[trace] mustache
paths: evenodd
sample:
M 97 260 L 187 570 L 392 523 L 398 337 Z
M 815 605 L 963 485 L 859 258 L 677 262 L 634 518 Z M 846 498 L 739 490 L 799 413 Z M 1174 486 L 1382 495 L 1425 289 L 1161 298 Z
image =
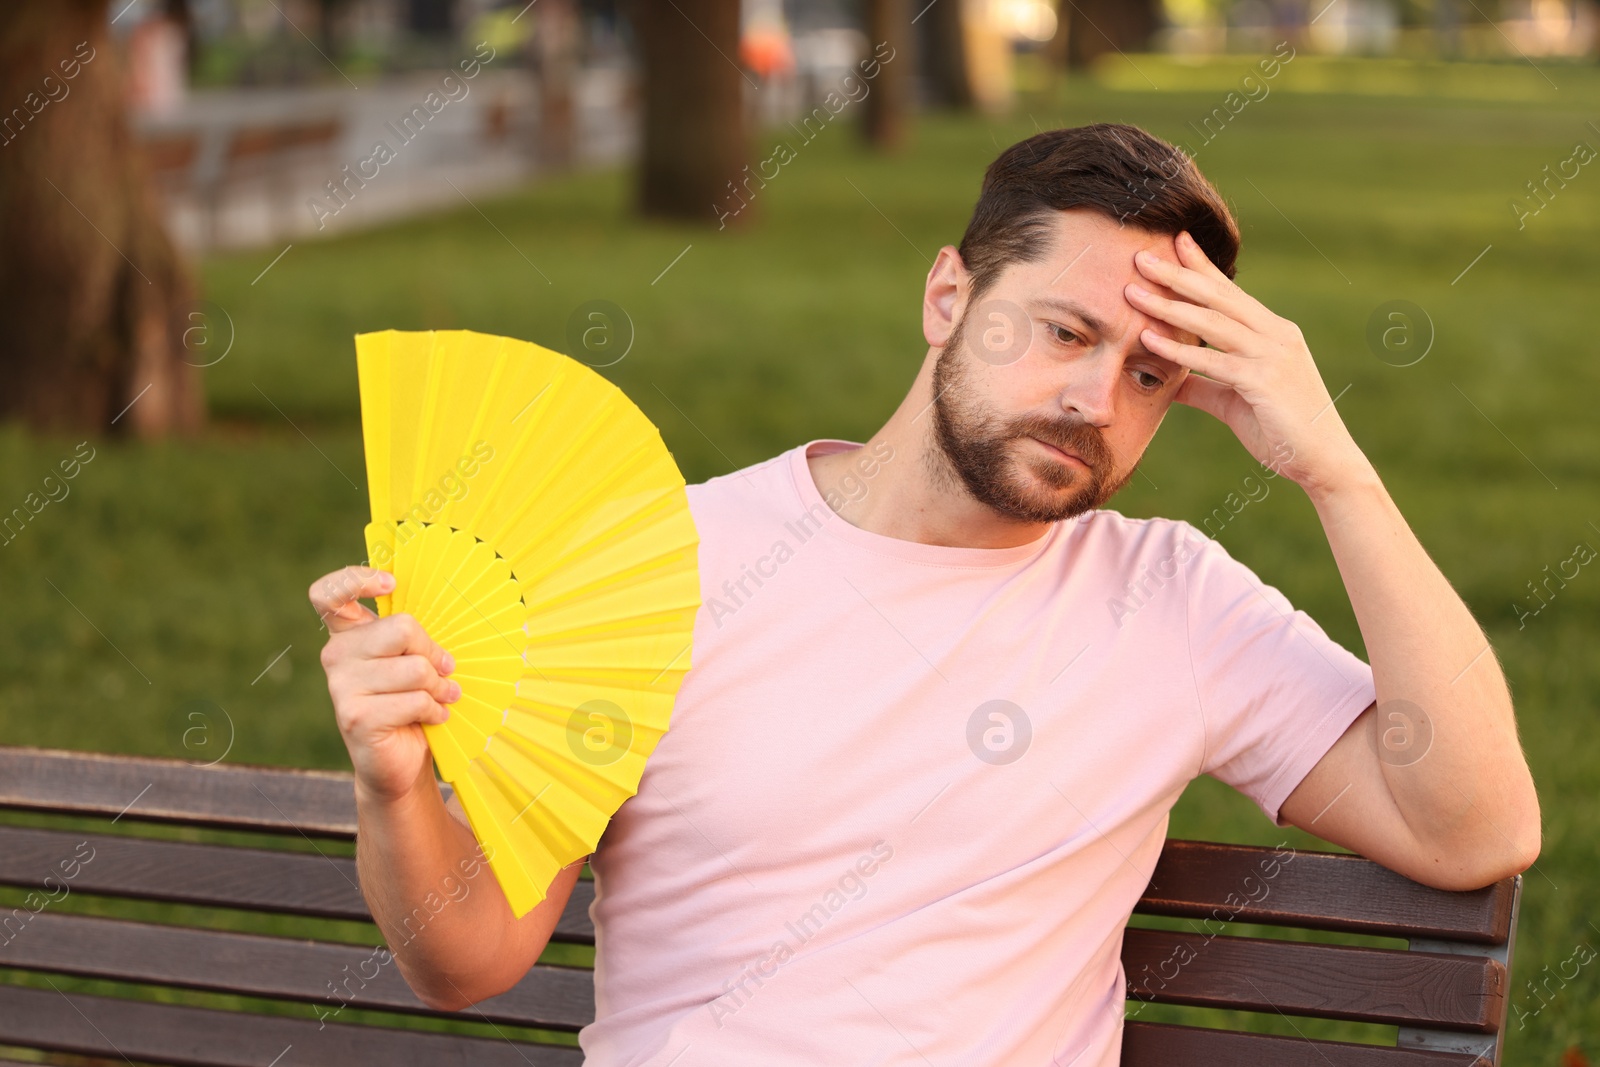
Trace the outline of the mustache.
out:
M 1036 415 L 1018 417 L 1012 422 L 1012 437 L 1032 437 L 1078 456 L 1094 470 L 1105 470 L 1110 468 L 1112 460 L 1109 449 L 1099 431 L 1082 421 L 1062 421 Z

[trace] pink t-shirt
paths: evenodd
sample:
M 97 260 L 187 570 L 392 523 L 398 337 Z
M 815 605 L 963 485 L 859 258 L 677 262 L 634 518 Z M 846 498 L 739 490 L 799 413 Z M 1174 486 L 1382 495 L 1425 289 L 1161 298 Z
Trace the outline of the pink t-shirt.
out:
M 934 546 L 866 532 L 836 515 L 819 493 L 804 457 L 859 446 L 823 438 L 686 490 L 699 533 L 703 603 L 696 620 L 692 658 L 667 732 L 594 853 L 597 1019 L 578 1035 L 589 1067 L 815 1067 L 820 1064 L 1109 1067 L 1119 1060 L 1126 983 L 1119 957 L 1124 925 L 1161 852 L 1171 807 L 1192 778 L 1208 773 L 1247 794 L 1279 826 L 1279 805 L 1375 696 L 1370 667 L 1189 523 L 1100 510 L 1057 523 L 1031 544 L 997 549 Z M 869 494 L 885 465 L 912 461 L 884 447 L 861 455 L 847 495 Z

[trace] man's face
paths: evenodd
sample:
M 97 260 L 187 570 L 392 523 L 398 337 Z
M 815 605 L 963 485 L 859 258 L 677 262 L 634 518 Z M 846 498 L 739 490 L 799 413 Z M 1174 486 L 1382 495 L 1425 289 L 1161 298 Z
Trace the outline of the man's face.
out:
M 1054 212 L 1051 245 L 1039 262 L 1009 264 L 976 301 L 958 296 L 954 327 L 936 361 L 933 384 L 934 429 L 938 448 L 972 496 L 1000 513 L 1028 522 L 1055 522 L 1101 506 L 1128 482 L 1187 372 L 1182 366 L 1146 351 L 1138 336 L 1145 327 L 1194 345 L 1197 338 L 1136 310 L 1125 300 L 1124 287 L 1132 281 L 1170 298 L 1178 295 L 1142 277 L 1132 257 L 1140 248 L 1176 262 L 1173 237 L 1148 233 L 1085 209 Z

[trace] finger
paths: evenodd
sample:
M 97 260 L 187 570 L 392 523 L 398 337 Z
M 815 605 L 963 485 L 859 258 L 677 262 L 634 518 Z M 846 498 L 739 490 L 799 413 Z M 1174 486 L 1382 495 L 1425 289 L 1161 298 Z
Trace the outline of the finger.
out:
M 1252 330 L 1218 310 L 1181 300 L 1175 300 L 1162 296 L 1131 282 L 1126 288 L 1127 299 L 1134 307 L 1179 329 L 1195 334 L 1211 346 L 1235 354 L 1245 354 L 1251 338 L 1257 336 Z
M 1152 329 L 1145 328 L 1139 338 L 1152 353 L 1169 359 L 1195 372 L 1226 383 L 1232 383 L 1231 373 L 1239 357 L 1218 349 L 1186 344 L 1172 339 Z
M 455 680 L 442 676 L 428 659 L 421 655 L 410 654 L 359 660 L 355 668 L 353 680 L 362 692 L 370 694 L 388 694 L 415 691 L 424 692 L 441 704 L 454 702 L 460 698 L 462 688 Z
M 1232 386 L 1214 379 L 1190 374 L 1174 395 L 1173 402 L 1195 408 L 1226 422 L 1227 408 L 1236 400 L 1237 392 Z
M 400 693 L 364 696 L 357 705 L 359 711 L 354 714 L 349 728 L 350 736 L 361 739 L 372 739 L 387 731 L 417 723 L 439 724 L 449 719 L 450 708 L 422 690 L 409 690 Z
M 1179 257 L 1177 264 L 1145 250 L 1135 254 L 1135 264 L 1142 275 L 1196 304 L 1213 309 L 1259 332 L 1267 331 L 1278 318 L 1270 310 L 1227 278 L 1185 234 L 1175 242 Z
M 369 567 L 352 565 L 326 575 L 312 584 L 308 592 L 310 602 L 332 634 L 375 620 L 379 616 L 358 602 L 361 597 L 375 597 L 391 592 L 394 587 L 394 576 L 390 573 Z
M 356 654 L 366 658 L 391 657 L 415 655 L 425 658 L 440 676 L 451 674 L 455 667 L 454 658 L 427 634 L 413 614 L 402 612 L 375 621 L 353 636 Z
M 1182 264 L 1220 283 L 1223 288 L 1231 288 L 1243 293 L 1234 282 L 1213 263 L 1188 231 L 1184 229 L 1173 242 Z
M 449 720 L 451 713 L 451 708 L 445 703 L 430 699 L 421 712 L 414 720 L 420 723 L 441 724 Z
M 338 633 L 355 626 L 376 620 L 380 616 L 357 600 L 350 600 L 332 613 L 321 614 L 321 620 L 331 633 Z

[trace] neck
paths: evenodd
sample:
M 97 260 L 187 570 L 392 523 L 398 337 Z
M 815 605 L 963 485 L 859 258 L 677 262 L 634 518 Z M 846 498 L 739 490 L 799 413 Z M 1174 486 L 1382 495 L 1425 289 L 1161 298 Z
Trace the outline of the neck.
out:
M 857 527 L 884 536 L 932 545 L 974 548 L 1006 548 L 1029 543 L 1044 535 L 1050 524 L 1010 519 L 973 498 L 939 446 L 934 428 L 932 373 L 937 350 L 931 350 L 909 391 L 891 417 L 858 449 L 807 458 L 818 491 L 840 516 Z

